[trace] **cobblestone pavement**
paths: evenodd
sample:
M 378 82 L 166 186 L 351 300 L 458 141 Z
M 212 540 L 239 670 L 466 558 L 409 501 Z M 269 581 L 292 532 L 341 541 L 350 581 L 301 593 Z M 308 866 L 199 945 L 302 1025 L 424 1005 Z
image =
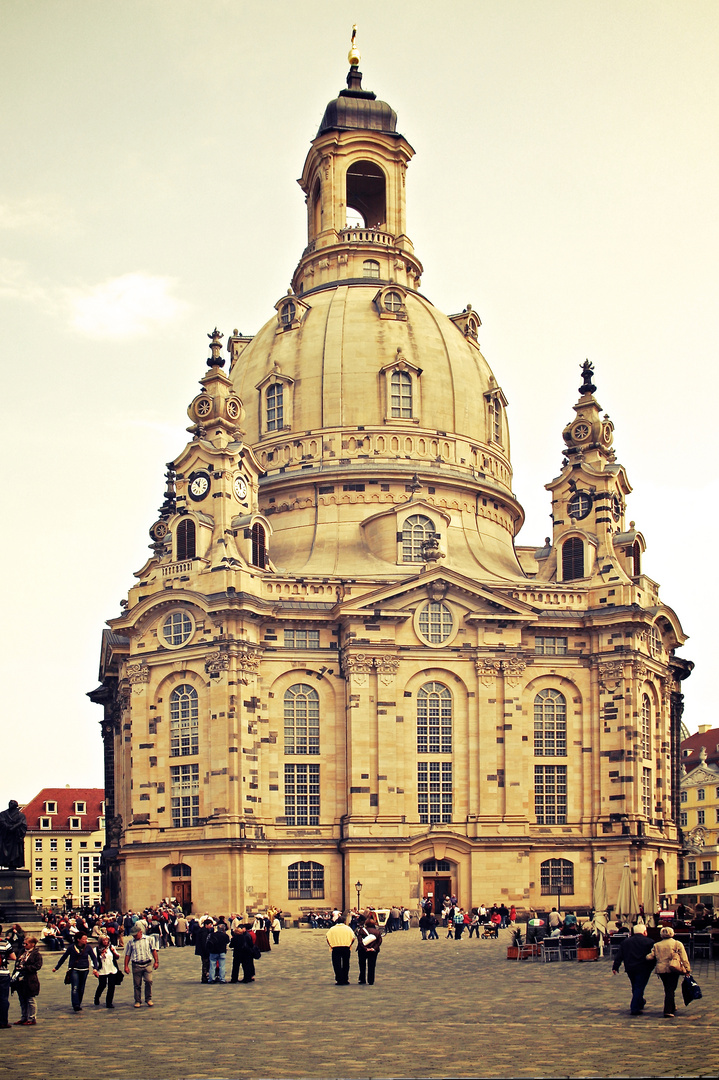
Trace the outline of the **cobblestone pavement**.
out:
M 118 987 L 114 1011 L 92 1006 L 95 979 L 91 976 L 82 1013 L 72 1013 L 62 971 L 52 975 L 53 954 L 47 954 L 42 972 L 37 1027 L 13 1027 L 0 1033 L 0 1080 L 96 1080 L 119 1077 L 131 1080 L 208 1080 L 212 1078 L 499 1077 L 716 1077 L 719 1072 L 719 980 L 715 961 L 698 961 L 694 970 L 705 997 L 687 1008 L 680 1004 L 675 1020 L 663 1019 L 661 984 L 653 976 L 649 983 L 645 1016 L 629 1017 L 629 983 L 623 972 L 612 978 L 609 962 L 546 964 L 505 960 L 508 934 L 498 941 L 446 940 L 440 928 L 440 940 L 423 942 L 417 930 L 389 935 L 382 945 L 375 986 L 357 986 L 357 963 L 353 953 L 350 986 L 335 986 L 323 930 L 283 930 L 280 944 L 257 962 L 257 980 L 249 985 L 201 985 L 198 960 L 190 948 L 162 950 L 155 979 L 154 1008 L 133 1009 L 131 978 Z M 17 998 L 12 997 L 10 1021 L 19 1018 Z

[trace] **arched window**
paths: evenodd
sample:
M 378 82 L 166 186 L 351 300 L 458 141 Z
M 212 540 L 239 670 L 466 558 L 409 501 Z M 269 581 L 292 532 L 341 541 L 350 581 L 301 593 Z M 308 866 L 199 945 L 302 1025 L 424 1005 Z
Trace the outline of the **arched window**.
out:
M 489 436 L 490 440 L 501 444 L 502 440 L 502 422 L 501 403 L 496 396 L 490 399 L 489 404 Z
M 540 864 L 541 895 L 565 895 L 574 893 L 574 866 L 569 860 L 561 859 L 549 859 Z
M 380 265 L 378 261 L 369 259 L 363 262 L 363 276 L 366 278 L 374 278 L 378 279 L 380 275 Z
M 437 682 L 429 682 L 420 688 L 417 695 L 417 753 L 452 754 L 452 697 L 448 688 Z
M 266 395 L 266 427 L 267 431 L 281 431 L 284 425 L 283 392 L 283 385 L 280 383 L 273 383 L 267 388 Z
M 316 690 L 307 684 L 294 684 L 284 693 L 284 752 L 288 755 L 319 754 L 319 696 Z
M 642 752 L 645 759 L 651 759 L 651 746 L 652 742 L 651 735 L 652 711 L 650 698 L 648 694 L 643 694 L 641 712 L 642 728 L 641 732 L 642 736 Z
M 402 542 L 402 562 L 424 562 L 423 544 L 435 535 L 435 526 L 431 519 L 422 515 L 414 515 L 407 518 L 404 523 L 401 536 Z
M 638 540 L 636 540 L 632 546 L 631 551 L 633 570 L 633 576 L 640 576 L 641 572 L 641 548 Z
M 391 377 L 391 417 L 406 418 L 411 418 L 413 414 L 412 409 L 412 380 L 410 375 L 403 371 L 393 371 Z
M 182 684 L 173 690 L 170 696 L 170 757 L 194 755 L 198 753 L 199 717 L 199 701 L 197 692 L 190 684 Z
M 583 578 L 585 574 L 584 565 L 584 543 L 580 537 L 572 537 L 565 541 L 562 547 L 562 580 L 567 581 L 579 579 Z
M 291 325 L 295 318 L 296 312 L 296 306 L 291 300 L 287 300 L 280 308 L 280 322 L 283 327 L 287 327 Z
M 259 523 L 255 523 L 252 527 L 251 531 L 252 547 L 252 565 L 262 569 L 266 567 L 267 558 L 266 547 L 266 536 L 264 527 Z
M 324 899 L 324 869 L 323 865 L 310 861 L 298 861 L 288 866 L 288 899 Z
M 567 751 L 566 734 L 566 701 L 564 697 L 559 691 L 552 689 L 544 689 L 537 694 L 534 701 L 534 752 L 536 756 L 566 756 Z
M 176 536 L 176 557 L 177 561 L 181 561 L 191 559 L 196 556 L 196 535 L 195 524 L 193 520 L 189 518 L 185 518 L 177 525 Z
M 386 221 L 386 184 L 384 172 L 376 163 L 367 160 L 354 162 L 349 168 L 346 175 L 346 203 L 348 214 L 348 221 L 353 218 L 349 211 L 353 209 L 362 220 L 364 227 L 371 229 L 381 227 Z

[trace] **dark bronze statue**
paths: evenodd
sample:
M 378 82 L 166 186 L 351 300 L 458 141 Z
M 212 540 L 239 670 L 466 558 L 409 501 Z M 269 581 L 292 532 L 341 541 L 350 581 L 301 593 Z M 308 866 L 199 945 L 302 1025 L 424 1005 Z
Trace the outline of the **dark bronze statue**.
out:
M 12 869 L 24 868 L 24 838 L 27 831 L 27 821 L 16 800 L 10 800 L 7 810 L 0 812 L 0 866 Z

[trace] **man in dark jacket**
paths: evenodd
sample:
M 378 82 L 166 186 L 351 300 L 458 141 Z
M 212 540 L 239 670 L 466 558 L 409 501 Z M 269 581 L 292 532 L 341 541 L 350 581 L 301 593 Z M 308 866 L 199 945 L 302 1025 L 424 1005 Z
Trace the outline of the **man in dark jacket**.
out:
M 239 969 L 241 964 L 243 971 L 243 983 L 254 981 L 255 975 L 255 956 L 256 944 L 254 935 L 250 928 L 251 924 L 237 926 L 233 931 L 231 942 L 233 953 L 233 961 L 231 977 L 230 981 L 236 983 L 239 979 Z
M 612 975 L 617 974 L 622 963 L 630 980 L 632 988 L 632 997 L 630 1007 L 631 1015 L 641 1015 L 645 1002 L 643 994 L 656 961 L 647 958 L 653 947 L 653 942 L 647 936 L 647 927 L 643 924 L 637 923 L 633 928 L 632 936 L 623 941 L 618 954 L 614 961 Z
M 195 954 L 201 957 L 202 968 L 201 983 L 209 983 L 209 971 L 210 967 L 209 950 L 207 945 L 208 939 L 213 931 L 214 925 L 212 919 L 206 919 L 202 927 L 195 935 Z

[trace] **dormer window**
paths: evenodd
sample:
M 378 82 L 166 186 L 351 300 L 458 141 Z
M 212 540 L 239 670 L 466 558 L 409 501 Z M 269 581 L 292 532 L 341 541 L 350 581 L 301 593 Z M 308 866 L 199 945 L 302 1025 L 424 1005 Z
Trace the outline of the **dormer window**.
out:
M 74 814 L 86 814 L 86 803 L 83 801 L 75 801 L 74 806 Z
M 501 389 L 496 388 L 484 394 L 487 405 L 487 443 L 503 446 L 504 440 L 504 434 L 503 411 L 507 404 L 507 400 Z
M 50 830 L 52 826 L 52 821 L 50 817 L 40 817 L 39 821 L 40 829 Z
M 398 351 L 394 362 L 381 369 L 380 374 L 384 377 L 382 387 L 385 396 L 384 409 L 386 422 L 409 421 L 415 423 L 419 422 L 421 413 L 420 384 L 421 369 L 409 363 Z
M 402 562 L 425 562 L 425 545 L 427 541 L 435 536 L 435 525 L 431 519 L 423 515 L 413 515 L 406 519 L 402 528 L 401 539 L 401 556 Z
M 57 801 L 47 800 L 45 802 L 45 814 L 53 814 L 57 813 Z
M 293 302 L 288 300 L 280 307 L 280 322 L 283 327 L 290 327 L 296 316 L 296 306 Z
M 267 564 L 266 535 L 264 527 L 259 523 L 255 523 L 252 527 L 251 533 L 252 547 L 252 565 L 265 570 Z
M 406 299 L 407 293 L 403 287 L 394 284 L 381 288 L 374 298 L 373 303 L 381 319 L 398 320 L 407 320 Z
M 281 383 L 274 383 L 267 388 L 266 401 L 266 429 L 268 432 L 281 430 L 283 426 L 283 397 L 284 399 L 283 387 Z
M 82 827 L 81 823 L 81 819 L 78 817 L 69 817 L 69 828 L 72 830 L 78 830 Z
M 292 422 L 293 380 L 282 374 L 277 367 L 260 383 L 255 387 L 259 391 L 260 425 L 260 430 L 263 435 L 274 434 L 291 429 Z
M 412 379 L 407 371 L 393 371 L 391 377 L 391 417 L 412 418 Z

